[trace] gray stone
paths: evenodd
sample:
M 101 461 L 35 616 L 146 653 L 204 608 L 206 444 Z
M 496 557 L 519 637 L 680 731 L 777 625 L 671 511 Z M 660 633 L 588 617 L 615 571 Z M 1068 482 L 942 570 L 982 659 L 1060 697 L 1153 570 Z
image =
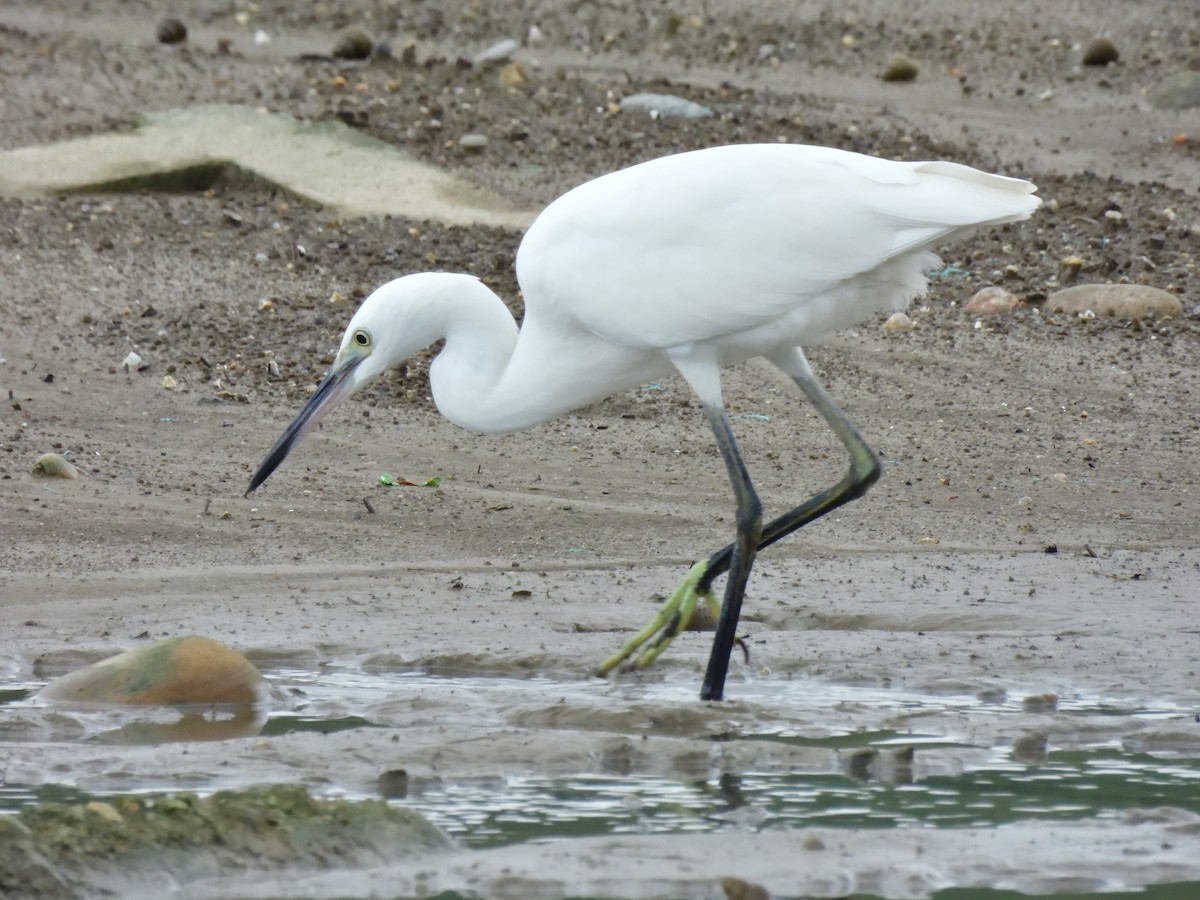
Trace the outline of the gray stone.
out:
M 460 148 L 469 153 L 480 153 L 488 147 L 489 139 L 485 134 L 477 133 L 469 133 L 461 136 L 458 142 Z
M 1122 284 L 1085 284 L 1062 289 L 1050 295 L 1046 300 L 1043 307 L 1045 311 L 1078 315 L 1090 313 L 1098 317 L 1104 316 L 1122 318 L 1150 318 L 1154 319 L 1176 317 L 1182 315 L 1182 304 L 1178 298 L 1160 289 L 1144 285 Z
M 675 95 L 652 93 L 638 93 L 624 98 L 620 105 L 622 111 L 631 110 L 647 112 L 653 117 L 702 118 L 712 116 L 713 112 L 710 108 Z
M 1156 109 L 1177 110 L 1187 109 L 1200 106 L 1200 71 L 1188 71 L 1176 73 L 1166 78 L 1147 93 L 1147 101 Z

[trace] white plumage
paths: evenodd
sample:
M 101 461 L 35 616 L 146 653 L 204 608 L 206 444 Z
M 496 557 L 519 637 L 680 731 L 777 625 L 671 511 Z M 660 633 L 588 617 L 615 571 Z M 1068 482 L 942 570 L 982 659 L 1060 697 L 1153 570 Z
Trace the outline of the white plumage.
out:
M 470 275 L 418 273 L 384 284 L 353 315 L 329 375 L 256 472 L 249 490 L 255 489 L 337 401 L 434 341 L 445 338 L 445 347 L 429 369 L 434 402 L 446 417 L 465 428 L 490 433 L 524 428 L 677 370 L 697 393 L 711 422 L 738 496 L 739 541 L 709 558 L 680 590 L 686 596 L 665 615 L 684 619 L 717 575 L 732 569 L 703 697 L 720 699 L 741 596 L 755 550 L 861 493 L 878 474 L 878 461 L 814 379 L 800 346 L 879 311 L 899 307 L 926 288 L 925 273 L 937 261 L 930 248 L 981 226 L 1026 219 L 1040 204 L 1030 183 L 947 162 L 895 162 L 823 147 L 774 144 L 715 147 L 653 160 L 589 181 L 550 204 L 530 227 L 517 252 L 516 269 L 527 309 L 520 331 L 500 299 Z M 756 499 L 722 410 L 719 375 L 721 366 L 755 356 L 765 356 L 794 378 L 846 443 L 853 465 L 830 499 L 820 495 L 762 530 Z M 648 652 L 651 659 L 678 632 L 677 620 L 664 627 Z

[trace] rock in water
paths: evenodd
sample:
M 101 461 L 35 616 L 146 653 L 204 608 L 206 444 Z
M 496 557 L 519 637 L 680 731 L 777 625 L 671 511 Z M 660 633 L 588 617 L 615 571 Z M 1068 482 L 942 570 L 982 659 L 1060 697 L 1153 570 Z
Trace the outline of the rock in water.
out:
M 64 702 L 148 705 L 177 705 L 248 704 L 259 701 L 265 692 L 264 681 L 257 669 L 240 653 L 210 638 L 199 636 L 180 636 L 125 652 L 67 674 L 49 683 L 40 693 L 41 698 Z
M 206 884 L 223 877 L 284 870 L 294 873 L 341 870 L 351 879 L 356 871 L 454 849 L 454 842 L 417 812 L 375 800 L 314 799 L 300 785 L 269 785 L 199 797 L 194 794 L 118 795 L 85 804 L 33 803 L 0 818 L 0 881 L 5 897 L 46 898 L 141 896 L 184 896 L 192 894 L 196 883 Z

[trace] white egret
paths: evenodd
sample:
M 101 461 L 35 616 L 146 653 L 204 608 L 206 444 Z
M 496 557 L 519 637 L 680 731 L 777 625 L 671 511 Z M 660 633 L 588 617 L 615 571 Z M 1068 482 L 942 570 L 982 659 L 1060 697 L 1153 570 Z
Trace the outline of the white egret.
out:
M 737 499 L 735 542 L 694 565 L 651 623 L 600 666 L 603 673 L 625 662 L 648 664 L 685 627 L 698 601 L 716 612 L 711 586 L 719 575 L 729 573 L 700 697 L 721 700 L 747 579 L 757 551 L 865 492 L 881 473 L 879 459 L 816 379 L 800 346 L 882 310 L 901 306 L 926 288 L 925 273 L 938 263 L 930 247 L 980 226 L 1023 220 L 1040 204 L 1033 184 L 944 161 L 897 162 L 822 147 L 778 144 L 715 147 L 656 159 L 586 182 L 550 204 L 529 228 L 516 254 L 516 271 L 526 307 L 520 330 L 501 300 L 477 279 L 466 274 L 415 273 L 385 284 L 368 297 L 352 317 L 327 376 L 257 469 L 247 493 L 257 488 L 336 403 L 419 350 L 443 338 L 445 347 L 429 367 L 432 396 L 442 415 L 463 428 L 485 433 L 522 429 L 677 371 L 702 403 Z M 726 365 L 760 355 L 791 376 L 849 451 L 850 468 L 838 483 L 763 526 L 761 507 L 723 407 L 719 370 Z

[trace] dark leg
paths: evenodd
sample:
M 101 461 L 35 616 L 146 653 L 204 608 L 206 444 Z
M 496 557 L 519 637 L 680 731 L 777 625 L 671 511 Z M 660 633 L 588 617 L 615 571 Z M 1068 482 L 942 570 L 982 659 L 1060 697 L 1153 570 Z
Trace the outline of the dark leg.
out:
M 700 696 L 702 700 L 722 700 L 729 661 L 735 639 L 744 593 L 762 533 L 762 515 L 761 504 L 739 452 L 725 412 L 721 408 L 706 407 L 705 411 L 727 469 L 736 499 L 736 537 L 725 564 L 729 572 L 721 611 Z
M 820 492 L 795 508 L 779 516 L 764 527 L 757 549 L 763 549 L 812 521 L 863 495 L 880 477 L 882 467 L 877 455 L 815 377 L 799 349 L 772 360 L 791 377 L 822 415 L 846 448 L 850 457 L 850 466 L 845 475 L 832 487 Z M 706 571 L 697 583 L 696 590 L 701 593 L 709 592 L 713 581 L 730 568 L 735 547 L 732 543 L 708 557 Z
M 815 406 L 849 452 L 850 464 L 847 473 L 835 484 L 767 524 L 757 533 L 751 553 L 744 549 L 748 527 L 743 526 L 743 504 L 748 497 L 759 506 L 723 411 L 717 409 L 718 418 L 708 415 L 730 473 L 738 503 L 738 540 L 692 566 L 677 589 L 668 597 L 652 621 L 599 666 L 596 674 L 604 675 L 622 665 L 639 668 L 650 664 L 688 625 L 697 601 L 716 611 L 711 585 L 719 575 L 730 573 L 701 699 L 720 699 L 740 613 L 741 600 L 754 554 L 808 523 L 863 495 L 880 476 L 881 466 L 878 457 L 812 373 L 801 351 L 797 348 L 773 356 L 770 360 L 789 375 Z

